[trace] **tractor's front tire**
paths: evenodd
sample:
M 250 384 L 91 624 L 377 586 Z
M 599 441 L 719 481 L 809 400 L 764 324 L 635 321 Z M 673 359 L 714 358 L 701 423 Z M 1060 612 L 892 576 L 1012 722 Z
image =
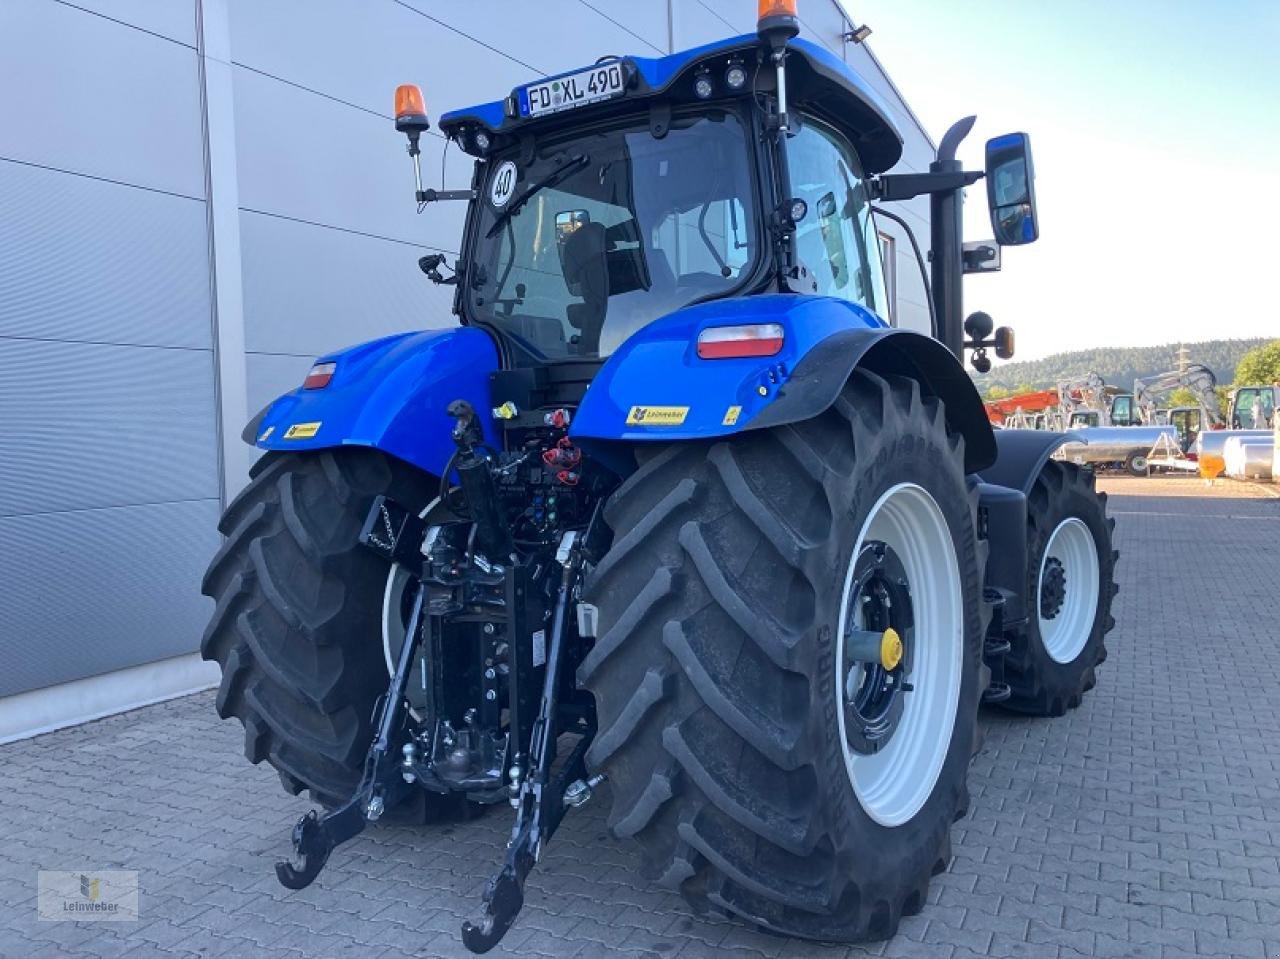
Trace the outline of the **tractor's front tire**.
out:
M 678 443 L 661 448 L 610 498 L 605 515 L 615 534 L 613 547 L 590 577 L 584 599 L 598 607 L 602 634 L 578 674 L 596 698 L 599 728 L 587 762 L 612 782 L 611 830 L 640 841 L 645 871 L 701 909 L 714 907 L 779 933 L 824 940 L 853 941 L 893 936 L 901 917 L 922 909 L 930 877 L 950 863 L 950 825 L 968 809 L 967 770 L 975 746 L 985 612 L 981 602 L 985 548 L 975 537 L 975 502 L 965 484 L 962 438 L 948 431 L 940 402 L 921 396 L 916 382 L 858 371 L 830 410 L 811 421 L 743 434 L 712 444 Z M 891 668 L 850 661 L 854 642 L 884 626 L 883 615 L 896 622 L 907 650 L 891 692 L 883 699 Z M 887 728 L 872 722 L 879 704 L 902 705 Z
M 358 783 L 371 738 L 374 703 L 389 685 L 381 643 L 383 593 L 388 574 L 388 563 L 358 543 L 358 535 L 375 495 L 384 494 L 406 504 L 425 504 L 433 494 L 433 481 L 401 462 L 372 450 L 343 449 L 266 455 L 253 466 L 250 485 L 230 504 L 219 525 L 226 539 L 204 576 L 203 591 L 217 602 L 201 646 L 203 658 L 219 662 L 223 675 L 216 702 L 220 717 L 240 719 L 245 731 L 244 753 L 254 764 L 266 760 L 276 769 L 285 788 L 294 795 L 309 788 L 315 800 L 330 808 L 347 800 Z
M 1072 464 L 1052 460 L 1044 466 L 1028 497 L 1028 624 L 1011 637 L 1011 649 L 1005 661 L 1005 676 L 1012 694 L 1002 705 L 1009 710 L 1035 715 L 1060 716 L 1079 706 L 1086 692 L 1096 684 L 1095 667 L 1106 659 L 1105 635 L 1115 626 L 1110 607 L 1117 589 L 1113 574 L 1118 554 L 1111 545 L 1114 520 L 1105 516 L 1106 495 L 1096 492 L 1094 472 Z

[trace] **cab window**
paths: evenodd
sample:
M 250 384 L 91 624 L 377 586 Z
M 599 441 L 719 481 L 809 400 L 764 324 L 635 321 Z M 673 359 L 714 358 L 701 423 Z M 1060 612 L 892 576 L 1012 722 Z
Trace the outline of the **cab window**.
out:
M 875 312 L 888 322 L 890 313 L 880 253 L 880 242 L 868 203 L 860 165 L 856 153 L 838 132 L 815 118 L 805 118 L 798 133 L 787 144 L 792 196 L 806 201 L 808 213 L 796 227 L 795 248 L 801 264 L 807 269 L 814 285 L 806 291 L 853 301 Z

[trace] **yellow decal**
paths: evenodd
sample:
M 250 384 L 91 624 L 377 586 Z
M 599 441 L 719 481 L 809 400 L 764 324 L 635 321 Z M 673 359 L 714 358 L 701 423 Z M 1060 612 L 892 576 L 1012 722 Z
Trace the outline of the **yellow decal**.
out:
M 690 408 L 686 406 L 632 406 L 626 419 L 626 425 L 653 426 L 677 426 L 684 423 Z
M 283 438 L 287 440 L 304 439 L 312 438 L 316 435 L 322 424 L 321 422 L 309 422 L 295 424 L 289 427 L 284 434 Z
M 739 405 L 731 405 L 727 410 L 722 421 L 722 426 L 731 426 L 736 425 L 741 413 L 742 407 Z

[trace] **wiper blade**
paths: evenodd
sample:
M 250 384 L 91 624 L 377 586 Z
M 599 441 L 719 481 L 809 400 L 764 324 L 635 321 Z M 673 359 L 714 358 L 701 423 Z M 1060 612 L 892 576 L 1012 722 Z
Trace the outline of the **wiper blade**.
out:
M 531 185 L 517 198 L 512 201 L 496 218 L 486 235 L 486 239 L 494 237 L 504 225 L 510 219 L 523 208 L 533 195 L 545 188 L 553 186 L 566 176 L 586 166 L 589 161 L 588 154 L 579 154 L 558 167 L 542 179 Z

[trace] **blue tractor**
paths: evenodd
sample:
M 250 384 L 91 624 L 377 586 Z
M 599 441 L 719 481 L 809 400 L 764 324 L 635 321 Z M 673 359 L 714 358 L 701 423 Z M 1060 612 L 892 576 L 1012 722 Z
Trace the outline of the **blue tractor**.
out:
M 513 806 L 512 837 L 463 940 L 475 952 L 491 949 L 518 916 L 526 879 L 567 812 L 603 791 L 613 834 L 636 839 L 646 873 L 700 910 L 715 909 L 785 935 L 844 942 L 888 937 L 925 902 L 929 877 L 949 866 L 951 825 L 969 808 L 966 781 L 982 702 L 1036 715 L 1061 716 L 1093 686 L 1115 589 L 1111 526 L 1091 473 L 1049 457 L 1065 435 L 992 429 L 962 359 L 1012 353 L 1012 334 L 979 312 L 962 320 L 962 276 L 985 265 L 961 244 L 961 191 L 984 177 L 996 239 L 984 253 L 1037 239 L 1031 158 L 1022 133 L 988 142 L 986 172 L 964 171 L 954 155 L 973 118 L 948 131 L 928 172 L 890 175 L 903 146 L 887 110 L 866 82 L 823 48 L 799 38 L 793 2 L 763 2 L 759 31 L 661 58 L 613 57 L 440 118 L 440 132 L 475 160 L 468 190 L 416 189 L 419 205 L 464 200 L 468 213 L 456 263 L 429 255 L 419 264 L 432 282 L 452 286 L 460 328 L 395 335 L 319 358 L 301 387 L 275 400 L 247 426 L 245 438 L 265 452 L 219 526 L 226 538 L 203 582 L 217 606 L 201 649 L 223 668 L 217 710 L 243 723 L 247 758 L 271 763 L 291 793 L 308 789 L 320 807 L 299 820 L 278 878 L 291 889 L 310 884 L 335 848 L 385 813 L 427 821 Z M 891 327 L 874 222 L 895 200 L 931 197 L 931 336 Z M 396 123 L 415 161 L 428 118 L 416 87 L 398 90 Z

